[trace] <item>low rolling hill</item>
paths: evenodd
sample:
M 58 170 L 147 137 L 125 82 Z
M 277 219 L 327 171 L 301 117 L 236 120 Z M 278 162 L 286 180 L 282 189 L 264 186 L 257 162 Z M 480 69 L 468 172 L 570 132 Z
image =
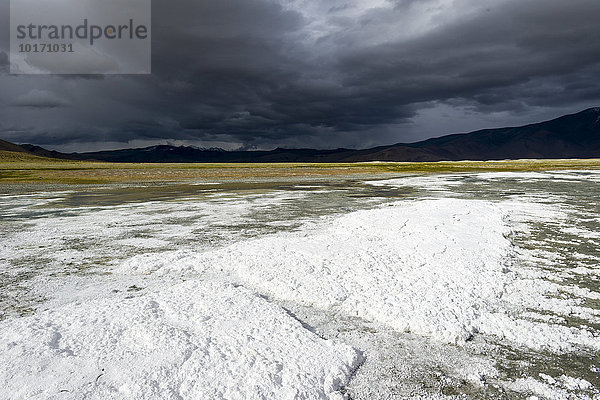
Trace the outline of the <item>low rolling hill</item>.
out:
M 77 160 L 94 160 L 112 162 L 158 163 L 162 162 L 259 163 L 288 162 L 320 162 L 415 161 L 438 161 L 524 159 L 533 159 L 600 158 L 600 108 L 591 108 L 578 113 L 569 115 L 552 120 L 523 126 L 481 130 L 469 133 L 448 135 L 414 143 L 404 143 L 361 150 L 343 149 L 326 150 L 306 149 L 286 149 L 280 148 L 269 151 L 226 151 L 219 149 L 201 149 L 193 147 L 160 145 L 150 147 L 107 151 L 65 154 L 29 144 L 18 145 L 0 140 L 0 150 L 30 154 L 43 157 Z

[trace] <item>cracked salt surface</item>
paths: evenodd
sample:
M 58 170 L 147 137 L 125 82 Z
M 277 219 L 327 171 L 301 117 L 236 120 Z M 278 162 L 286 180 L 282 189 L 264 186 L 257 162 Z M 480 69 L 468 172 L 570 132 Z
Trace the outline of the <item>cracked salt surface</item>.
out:
M 512 245 L 506 237 L 509 233 L 502 209 L 487 202 L 474 200 L 440 199 L 396 203 L 373 210 L 359 211 L 316 224 L 300 231 L 237 242 L 224 248 L 198 253 L 175 252 L 169 255 L 141 255 L 125 262 L 116 270 L 120 273 L 161 274 L 202 273 L 224 271 L 231 273 L 234 279 L 280 300 L 293 301 L 322 309 L 335 308 L 346 314 L 381 323 L 401 332 L 411 332 L 432 337 L 442 342 L 462 344 L 475 334 L 482 333 L 503 337 L 517 344 L 536 348 L 569 349 L 576 344 L 600 350 L 600 343 L 590 332 L 557 326 L 534 325 L 513 315 L 528 305 L 544 301 L 547 289 L 542 289 L 532 280 L 525 285 L 518 275 L 511 271 Z
M 0 359 L 7 368 L 0 381 L 13 394 L 27 393 L 42 398 L 63 398 L 73 392 L 88 398 L 302 398 L 525 398 L 598 398 L 600 344 L 598 250 L 586 240 L 598 230 L 597 173 L 593 172 L 539 173 L 419 176 L 372 182 L 350 182 L 343 188 L 306 182 L 292 191 L 279 190 L 256 194 L 228 192 L 169 201 L 136 203 L 92 209 L 47 210 L 57 204 L 53 200 L 38 217 L 13 221 L 3 228 L 4 275 L 15 267 L 32 275 L 31 269 L 44 269 L 35 259 L 46 252 L 35 247 L 39 242 L 51 251 L 45 266 L 49 271 L 15 281 L 31 289 L 13 292 L 16 302 L 32 291 L 48 299 L 37 303 L 33 315 L 20 317 L 9 309 L 1 326 Z M 34 198 L 3 198 L 3 204 L 18 200 L 21 214 L 41 210 Z M 69 254 L 84 268 L 57 275 Z M 394 190 L 409 187 L 421 190 L 399 202 Z M 204 240 L 240 231 L 250 225 L 250 233 L 230 236 L 228 240 Z M 71 241 L 78 237 L 84 242 L 79 251 Z M 23 232 L 33 232 L 41 238 L 37 241 Z M 88 225 L 97 228 L 91 236 Z

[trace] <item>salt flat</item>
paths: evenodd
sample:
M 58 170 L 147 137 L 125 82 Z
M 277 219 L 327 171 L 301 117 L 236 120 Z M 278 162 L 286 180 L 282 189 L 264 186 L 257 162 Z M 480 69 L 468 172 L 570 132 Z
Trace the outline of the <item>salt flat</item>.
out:
M 91 191 L 97 201 L 81 200 L 78 190 L 1 196 L 2 311 L 0 359 L 5 367 L 0 373 L 1 398 L 275 398 L 526 398 L 596 398 L 599 393 L 600 314 L 599 255 L 598 248 L 600 175 L 593 171 L 407 175 L 391 179 L 315 180 L 254 190 L 219 189 L 216 181 L 170 199 L 114 201 L 116 188 Z

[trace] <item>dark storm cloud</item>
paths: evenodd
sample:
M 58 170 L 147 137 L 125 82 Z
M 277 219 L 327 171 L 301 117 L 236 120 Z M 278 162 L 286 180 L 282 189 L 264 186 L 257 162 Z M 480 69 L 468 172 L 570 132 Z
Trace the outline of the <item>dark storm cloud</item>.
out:
M 436 108 L 455 115 L 457 121 L 500 112 L 524 120 L 537 120 L 539 115 L 559 114 L 600 103 L 600 34 L 596 24 L 600 17 L 600 3 L 596 0 L 521 0 L 487 1 L 461 0 L 331 1 L 325 5 L 316 0 L 235 0 L 153 1 L 153 76 L 126 76 L 97 79 L 0 75 L 2 114 L 5 138 L 55 145 L 77 142 L 142 143 L 177 140 L 187 143 L 229 143 L 246 146 L 271 147 L 279 145 L 330 147 L 349 146 L 362 147 L 411 139 L 444 132 L 428 125 L 419 136 L 419 115 L 435 115 Z M 6 37 L 0 43 L 6 51 Z
M 579 73 L 586 74 L 584 80 L 590 78 L 591 67 L 600 65 L 600 30 L 596 29 L 594 22 L 600 14 L 600 3 L 584 2 L 545 1 L 512 2 L 499 10 L 487 12 L 467 21 L 459 20 L 454 24 L 443 26 L 429 34 L 409 42 L 391 43 L 357 51 L 340 58 L 339 69 L 348 71 L 344 86 L 363 88 L 374 92 L 375 96 L 395 96 L 401 102 L 429 101 L 456 98 L 474 99 L 490 90 L 511 89 L 502 91 L 505 98 L 497 96 L 494 102 L 501 103 L 507 99 L 520 99 L 519 85 L 532 81 L 543 81 L 550 79 L 561 88 L 566 88 Z M 599 83 L 589 79 L 588 86 L 598 95 Z
M 35 89 L 15 99 L 10 105 L 14 107 L 22 107 L 45 108 L 51 108 L 64 107 L 69 105 L 69 103 L 54 93 L 47 91 Z

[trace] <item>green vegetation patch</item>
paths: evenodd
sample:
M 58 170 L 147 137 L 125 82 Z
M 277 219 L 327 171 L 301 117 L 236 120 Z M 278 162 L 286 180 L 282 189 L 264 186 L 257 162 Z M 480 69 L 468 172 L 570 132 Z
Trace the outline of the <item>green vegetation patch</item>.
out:
M 0 151 L 0 183 L 42 183 L 87 184 L 161 182 L 182 182 L 209 179 L 237 179 L 301 177 L 364 174 L 445 173 L 499 171 L 534 171 L 576 169 L 600 169 L 600 159 L 580 160 L 530 160 L 435 162 L 373 162 L 351 163 L 245 163 L 116 163 L 51 159 L 23 153 Z

